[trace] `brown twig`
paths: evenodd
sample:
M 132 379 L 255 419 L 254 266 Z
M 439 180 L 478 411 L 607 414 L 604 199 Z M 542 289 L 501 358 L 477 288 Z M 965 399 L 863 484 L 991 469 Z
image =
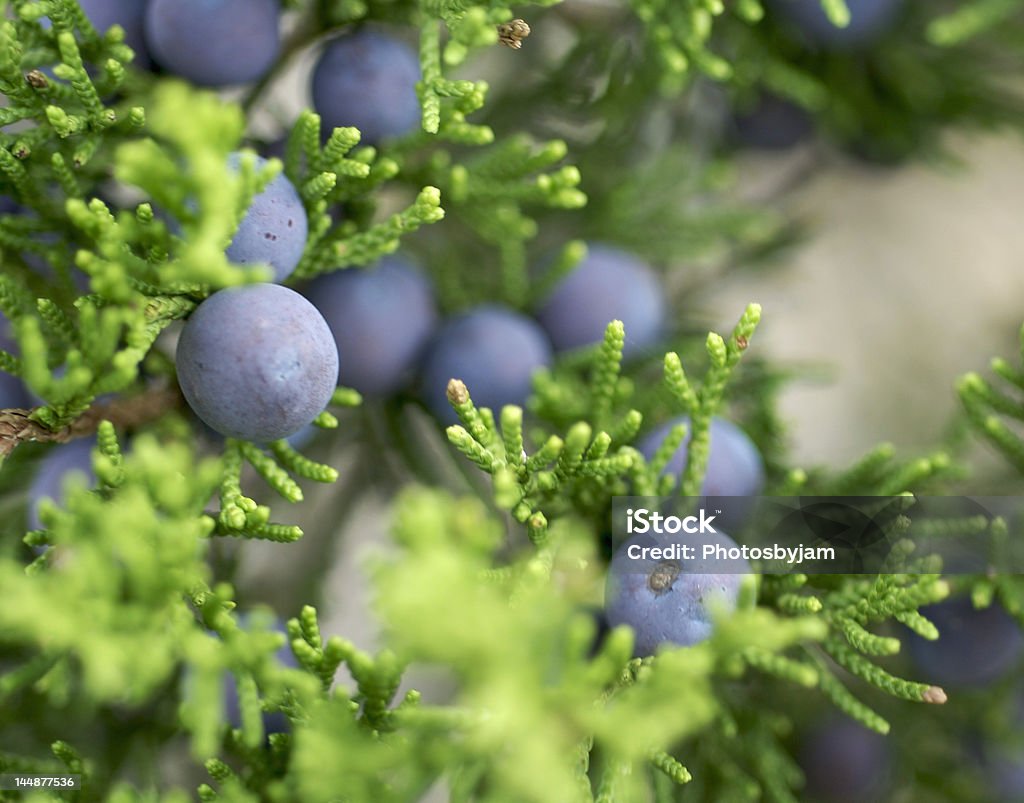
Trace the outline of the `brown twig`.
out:
M 29 418 L 32 409 L 13 408 L 0 410 L 0 460 L 7 458 L 20 443 L 30 441 L 64 443 L 77 438 L 94 434 L 101 420 L 109 420 L 118 428 L 136 427 L 157 419 L 170 410 L 180 405 L 181 397 L 178 388 L 161 386 L 150 389 L 137 396 L 126 398 L 118 398 L 109 402 L 94 404 L 73 422 L 58 430 L 51 430 Z

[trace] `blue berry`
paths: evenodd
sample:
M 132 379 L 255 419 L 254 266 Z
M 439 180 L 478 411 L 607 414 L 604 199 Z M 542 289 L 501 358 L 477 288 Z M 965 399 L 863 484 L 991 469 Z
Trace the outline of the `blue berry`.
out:
M 984 687 L 1004 676 L 1021 661 L 1024 644 L 1020 626 L 998 603 L 983 609 L 975 609 L 969 598 L 961 597 L 921 608 L 920 612 L 935 624 L 940 634 L 938 641 L 929 641 L 915 635 L 909 637 L 908 644 L 910 655 L 927 681 L 955 687 Z
M 19 378 L 10 374 L 0 371 L 0 409 L 17 408 L 26 408 L 32 406 L 24 385 Z
M 795 28 L 808 45 L 825 50 L 843 50 L 872 44 L 889 30 L 902 8 L 903 0 L 847 0 L 850 17 L 849 24 L 843 29 L 832 24 L 823 10 L 821 0 L 767 0 L 769 9 Z
M 807 798 L 824 803 L 865 803 L 884 799 L 889 770 L 889 753 L 886 738 L 854 721 L 839 718 L 810 730 L 804 741 L 799 756 L 799 762 L 805 774 Z
M 152 58 L 168 71 L 201 86 L 225 86 L 247 83 L 261 78 L 270 68 L 276 59 L 280 45 L 278 0 L 151 0 L 145 11 L 144 30 Z
M 702 506 L 719 510 L 718 521 L 727 530 L 739 532 L 749 519 L 756 504 L 755 498 L 762 492 L 765 480 L 763 462 L 753 442 L 738 426 L 724 419 L 716 417 L 711 420 L 709 429 L 710 445 L 706 471 L 700 491 Z M 687 434 L 663 470 L 662 474 L 671 473 L 680 478 L 685 467 L 690 434 L 688 417 L 680 416 L 667 422 L 640 439 L 636 448 L 650 460 L 673 426 L 681 423 L 688 425 Z M 717 497 L 738 497 L 729 499 L 717 499 Z
M 299 294 L 280 285 L 258 284 L 222 290 L 210 296 L 195 310 L 184 326 L 177 348 L 176 360 L 179 382 L 189 406 L 204 423 L 225 436 L 261 442 L 287 438 L 312 421 L 326 406 L 335 388 L 338 372 L 338 354 L 327 324 L 313 306 Z
M 28 528 L 33 530 L 44 527 L 39 518 L 39 506 L 42 499 L 48 498 L 62 505 L 64 485 L 70 473 L 77 473 L 85 476 L 89 484 L 95 483 L 95 477 L 93 473 L 91 452 L 95 444 L 95 439 L 79 439 L 53 448 L 41 462 L 28 490 Z
M 307 296 L 323 315 L 333 333 L 339 354 L 339 383 L 371 396 L 385 396 L 399 389 L 420 356 L 437 323 L 437 312 L 431 285 L 425 277 L 399 257 L 385 257 L 374 267 L 367 269 L 346 269 L 318 278 L 308 289 Z
M 354 126 L 360 130 L 364 144 L 375 144 L 384 138 L 400 136 L 416 129 L 420 119 L 420 107 L 415 87 L 421 76 L 419 60 L 415 52 L 402 41 L 370 30 L 361 30 L 334 40 L 327 45 L 314 70 L 312 80 L 312 97 L 314 109 L 321 115 L 325 138 L 336 127 Z
M 4 372 L 0 370 L 0 409 L 15 408 L 22 408 L 31 406 L 28 392 L 20 378 Z M 15 356 L 18 351 L 16 342 L 10 336 L 9 331 L 10 323 L 0 312 L 0 349 Z
M 281 282 L 293 272 L 302 256 L 308 232 L 308 220 L 300 196 L 291 182 L 282 174 L 278 174 L 253 200 L 226 252 L 229 259 L 236 264 L 266 263 L 274 267 L 274 281 Z M 254 162 L 254 171 L 260 171 L 267 161 L 257 155 Z M 237 168 L 241 154 L 234 153 L 229 156 L 230 166 Z
M 738 426 L 724 419 L 716 417 L 711 420 L 709 431 L 710 451 L 701 494 L 711 496 L 756 496 L 762 491 L 764 484 L 764 469 L 761 457 L 752 441 Z M 686 416 L 672 419 L 649 433 L 638 442 L 637 448 L 649 460 L 673 427 L 679 424 L 690 425 Z M 667 464 L 663 472 L 681 475 L 686 463 L 686 457 L 690 434 L 688 430 L 686 436 Z
M 482 305 L 463 315 L 445 323 L 430 344 L 424 361 L 423 378 L 425 402 L 438 418 L 445 421 L 454 421 L 457 417 L 447 400 L 446 390 L 449 379 L 456 378 L 465 382 L 475 405 L 489 407 L 497 414 L 505 404 L 523 405 L 530 392 L 532 375 L 535 370 L 550 365 L 552 357 L 551 348 L 543 331 L 534 321 L 509 309 L 494 305 Z
M 813 118 L 805 109 L 774 94 L 767 93 L 761 95 L 753 106 L 736 114 L 732 123 L 733 137 L 739 145 L 756 150 L 781 151 L 790 149 L 811 138 L 814 132 Z
M 637 257 L 617 249 L 597 244 L 589 246 L 587 255 L 558 286 L 538 310 L 537 318 L 549 335 L 556 350 L 561 351 L 577 348 L 600 342 L 609 323 L 617 319 L 623 322 L 626 336 L 624 354 L 629 355 L 651 346 L 662 334 L 668 311 L 664 291 L 656 274 Z
M 233 673 L 227 671 L 224 684 L 226 720 L 232 728 L 241 728 L 241 712 L 239 704 L 236 679 Z M 263 725 L 265 734 L 282 733 L 289 731 L 289 720 L 281 711 L 263 712 Z M 279 648 L 275 654 L 277 661 L 284 666 L 290 668 L 298 668 L 298 663 L 286 638 L 285 643 Z M 288 636 L 286 625 L 275 619 L 271 624 L 269 629 L 282 634 Z M 247 627 L 248 617 L 244 614 L 239 617 L 239 624 L 243 629 Z
M 725 610 L 735 610 L 743 580 L 750 568 L 745 560 L 731 561 L 702 558 L 700 546 L 718 544 L 728 549 L 738 546 L 728 535 L 719 532 L 702 534 L 699 539 L 684 533 L 654 537 L 648 534 L 634 535 L 622 544 L 613 556 L 606 580 L 606 613 L 609 626 L 629 625 L 635 633 L 634 652 L 635 657 L 652 655 L 661 644 L 689 646 L 706 640 L 712 633 L 712 600 L 716 600 Z M 696 547 L 694 558 L 685 560 L 667 560 L 629 557 L 630 546 L 666 548 L 671 545 Z
M 143 24 L 147 4 L 146 0 L 79 0 L 80 6 L 88 19 L 101 35 L 114 24 L 120 25 L 124 30 L 124 41 L 135 53 L 134 65 L 143 68 L 150 66 L 150 56 L 144 39 Z
M 1024 799 L 1024 762 L 1018 757 L 1005 756 L 995 761 L 992 770 L 993 786 L 997 795 L 995 800 L 1007 803 Z

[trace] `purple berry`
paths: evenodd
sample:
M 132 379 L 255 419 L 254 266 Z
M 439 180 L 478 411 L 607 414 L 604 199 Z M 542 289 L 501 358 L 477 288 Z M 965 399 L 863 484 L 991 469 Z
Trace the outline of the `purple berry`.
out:
M 754 498 L 762 492 L 765 480 L 763 462 L 754 444 L 741 429 L 729 421 L 716 417 L 711 420 L 709 431 L 710 443 L 709 456 L 700 493 L 703 507 L 721 510 L 717 520 L 725 529 L 739 533 L 750 518 L 756 503 Z M 669 421 L 644 436 L 637 444 L 637 448 L 647 459 L 651 459 L 674 425 L 687 424 L 687 434 L 661 473 L 671 473 L 681 478 L 685 466 L 690 435 L 688 417 L 682 416 Z M 741 497 L 724 499 L 718 497 Z
M 986 736 L 975 731 L 971 734 L 976 740 L 967 744 L 967 752 L 984 778 L 990 795 L 983 798 L 994 803 L 1017 803 L 1024 799 L 1024 754 L 1019 747 L 1024 736 L 1024 696 L 1019 687 L 1008 698 L 999 694 L 1003 699 L 993 701 L 993 711 L 998 709 L 999 715 L 987 724 L 995 726 L 991 735 Z
M 712 600 L 716 600 L 725 610 L 735 610 L 742 582 L 750 568 L 745 560 L 719 560 L 702 557 L 701 546 L 718 544 L 727 549 L 738 546 L 731 538 L 723 533 L 706 532 L 698 538 L 684 533 L 654 537 L 648 534 L 635 535 L 623 543 L 613 557 L 607 577 L 605 606 L 609 626 L 629 625 L 635 633 L 634 652 L 635 657 L 652 655 L 662 643 L 689 646 L 706 640 L 712 633 Z M 631 547 L 668 547 L 673 545 L 695 549 L 692 559 L 656 559 L 630 556 Z
M 26 408 L 32 406 L 24 385 L 19 378 L 10 374 L 0 371 L 0 409 L 17 408 Z
M 318 278 L 308 289 L 307 296 L 323 315 L 333 333 L 339 354 L 339 383 L 371 396 L 385 396 L 399 389 L 420 356 L 437 323 L 437 312 L 431 285 L 427 279 L 401 258 L 385 257 L 374 267 L 367 269 L 346 269 Z
M 629 355 L 653 345 L 662 333 L 668 312 L 663 288 L 656 274 L 643 262 L 633 255 L 611 247 L 597 244 L 589 246 L 588 254 L 556 288 L 539 309 L 537 318 L 549 335 L 556 350 L 561 351 L 577 348 L 600 342 L 609 323 L 617 319 L 623 322 L 626 336 L 624 354 Z
M 134 66 L 145 68 L 150 65 L 150 56 L 144 39 L 143 22 L 148 0 L 79 0 L 80 6 L 87 17 L 101 35 L 114 24 L 120 25 L 124 30 L 124 41 L 135 53 Z
M 30 407 L 31 403 L 28 392 L 20 378 L 0 370 L 0 409 Z M 10 336 L 10 322 L 0 313 L 0 349 L 10 354 L 16 355 L 18 351 L 17 344 Z
M 710 451 L 701 494 L 709 496 L 757 496 L 764 487 L 764 469 L 761 457 L 752 441 L 738 426 L 724 419 L 716 417 L 711 420 L 709 432 L 710 440 Z M 690 425 L 687 417 L 678 417 L 667 422 L 646 435 L 637 444 L 638 449 L 648 460 L 652 457 L 673 427 L 679 424 Z M 685 466 L 690 434 L 687 430 L 687 435 L 672 456 L 663 472 L 681 475 Z
M 261 78 L 270 68 L 276 59 L 280 45 L 278 0 L 151 0 L 145 11 L 144 30 L 150 53 L 155 61 L 170 72 L 203 86 L 225 86 L 247 83 Z
M 889 756 L 886 738 L 856 722 L 848 719 L 838 719 L 811 730 L 804 741 L 799 757 L 806 779 L 806 793 L 808 799 L 830 803 L 866 803 L 883 799 L 889 770 Z
M 809 139 L 814 134 L 814 121 L 810 114 L 803 108 L 774 94 L 762 94 L 751 108 L 743 110 L 735 115 L 732 126 L 734 139 L 739 145 L 752 149 L 770 151 L 783 151 L 793 148 Z
M 241 728 L 241 712 L 239 704 L 236 679 L 233 673 L 226 672 L 224 686 L 225 696 L 225 709 L 226 719 L 232 728 Z M 289 731 L 290 722 L 281 711 L 263 712 L 263 725 L 265 734 L 282 733 Z M 299 666 L 287 640 L 275 654 L 277 661 L 284 666 L 293 669 Z M 275 619 L 271 624 L 269 629 L 282 634 L 288 636 L 286 625 Z M 245 630 L 249 618 L 244 614 L 239 617 L 239 625 Z
M 81 439 L 57 446 L 47 453 L 41 462 L 28 491 L 28 528 L 34 530 L 44 527 L 39 518 L 39 507 L 42 499 L 48 498 L 61 505 L 64 497 L 64 489 L 68 476 L 72 473 L 77 473 L 86 477 L 89 484 L 96 483 L 92 465 L 92 450 L 95 445 L 95 439 Z
M 842 29 L 830 22 L 822 7 L 821 0 L 767 0 L 768 10 L 796 29 L 809 46 L 825 50 L 842 50 L 873 44 L 891 27 L 902 8 L 903 0 L 846 0 L 850 15 L 849 25 Z
M 286 438 L 310 423 L 326 406 L 335 388 L 338 372 L 338 354 L 327 324 L 313 306 L 299 294 L 280 285 L 258 284 L 222 290 L 210 296 L 194 311 L 184 326 L 177 348 L 176 360 L 179 382 L 188 404 L 202 421 L 225 436 L 260 442 Z
M 995 801 L 1010 803 L 1024 799 L 1024 758 L 1009 751 L 1005 751 L 991 760 L 989 770 L 992 781 L 992 785 L 996 794 Z
M 278 174 L 253 200 L 226 252 L 229 259 L 237 264 L 267 263 L 274 268 L 274 281 L 281 282 L 293 272 L 301 258 L 305 247 L 308 230 L 307 216 L 300 197 L 293 185 L 283 174 Z M 253 170 L 260 171 L 267 162 L 264 158 L 256 156 Z M 229 156 L 230 166 L 237 168 L 241 154 L 235 153 Z
M 373 31 L 361 30 L 334 40 L 327 45 L 314 70 L 312 80 L 312 96 L 314 109 L 321 115 L 325 138 L 336 127 L 354 126 L 361 132 L 363 144 L 375 144 L 385 138 L 403 135 L 416 128 L 420 119 L 420 108 L 415 86 L 421 77 L 419 60 L 415 52 L 402 41 Z
M 955 687 L 979 687 L 986 686 L 1004 676 L 1020 662 L 1024 641 L 1019 624 L 1000 606 L 995 604 L 983 609 L 976 609 L 969 598 L 959 597 L 921 608 L 920 612 L 934 623 L 939 631 L 939 640 L 929 641 L 912 634 L 908 640 L 909 653 L 927 681 Z
M 523 405 L 530 392 L 533 372 L 552 363 L 551 349 L 543 330 L 532 320 L 507 308 L 494 305 L 482 305 L 463 315 L 445 323 L 430 344 L 424 361 L 423 378 L 425 402 L 438 418 L 445 421 L 454 421 L 457 417 L 447 400 L 446 391 L 449 380 L 455 377 L 464 381 L 476 406 L 490 407 L 497 415 L 502 406 L 510 404 Z

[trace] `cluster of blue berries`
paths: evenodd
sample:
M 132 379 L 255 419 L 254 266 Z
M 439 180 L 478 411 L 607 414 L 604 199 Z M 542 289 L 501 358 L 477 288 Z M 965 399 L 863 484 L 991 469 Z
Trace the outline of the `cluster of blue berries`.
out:
M 622 320 L 626 332 L 625 357 L 635 357 L 655 345 L 665 332 L 668 312 L 664 291 L 655 272 L 639 258 L 607 245 L 591 244 L 586 257 L 529 315 L 495 304 L 482 305 L 441 321 L 430 281 L 401 256 L 386 257 L 370 268 L 342 270 L 319 278 L 299 293 L 283 286 L 302 258 L 309 225 L 298 191 L 280 174 L 255 196 L 225 253 L 234 264 L 271 266 L 274 282 L 220 290 L 201 303 L 185 323 L 175 352 L 179 383 L 189 406 L 204 423 L 221 435 L 260 442 L 289 437 L 308 426 L 325 406 L 339 383 L 370 397 L 387 397 L 407 387 L 417 376 L 423 401 L 440 420 L 455 418 L 445 392 L 451 378 L 464 380 L 477 404 L 494 409 L 526 402 L 535 370 L 551 365 L 555 354 L 598 344 L 610 320 Z M 140 67 L 154 66 L 203 86 L 229 86 L 264 78 L 280 52 L 279 0 L 85 0 L 82 7 L 98 30 L 119 23 Z M 421 75 L 417 53 L 401 40 L 362 28 L 327 43 L 311 75 L 312 101 L 326 132 L 343 125 L 359 128 L 364 142 L 373 144 L 414 131 L 420 116 L 416 87 Z M 609 570 L 608 621 L 633 626 L 638 654 L 650 654 L 662 643 L 691 644 L 708 636 L 710 598 L 720 596 L 727 607 L 735 604 L 741 575 L 716 574 L 713 567 L 690 566 L 684 570 L 659 564 L 644 575 L 617 556 Z M 712 424 L 712 448 L 704 492 L 717 495 L 756 495 L 764 479 L 759 455 L 741 430 L 718 419 Z M 35 511 L 41 497 L 59 497 L 61 479 L 69 469 L 89 470 L 89 443 L 53 449 L 32 493 L 33 526 L 40 526 Z M 668 430 L 649 433 L 639 448 L 650 457 Z M 680 473 L 687 443 L 683 444 L 665 471 Z M 233 153 L 229 163 L 237 170 L 242 156 Z M 266 164 L 257 156 L 257 171 Z
M 135 52 L 135 66 L 146 68 L 155 66 L 200 86 L 221 87 L 251 83 L 265 77 L 281 51 L 279 0 L 82 0 L 82 8 L 94 26 L 102 32 L 116 23 L 124 29 L 126 42 Z M 359 129 L 364 143 L 372 144 L 413 131 L 419 123 L 420 109 L 416 86 L 421 77 L 417 53 L 402 40 L 364 28 L 341 36 L 328 43 L 312 73 L 311 88 L 314 109 L 321 115 L 325 135 L 335 127 L 353 126 Z
M 80 5 L 93 26 L 101 33 L 117 23 L 124 31 L 124 41 L 135 53 L 134 66 L 145 68 L 156 66 L 203 86 L 228 86 L 257 80 L 267 72 L 276 59 L 280 48 L 279 19 L 281 13 L 279 0 L 81 0 Z
M 464 380 L 476 404 L 497 411 L 505 404 L 524 404 L 530 391 L 533 372 L 551 364 L 554 354 L 600 343 L 609 321 L 622 320 L 627 337 L 624 354 L 632 357 L 653 345 L 664 333 L 668 309 L 655 271 L 633 255 L 605 245 L 592 244 L 586 256 L 536 310 L 536 318 L 493 304 L 482 305 L 446 322 L 432 342 L 424 364 L 424 398 L 436 417 L 449 422 L 455 418 L 445 395 L 449 378 Z
M 393 394 L 407 384 L 417 363 L 421 364 L 420 379 L 423 401 L 440 420 L 451 421 L 455 418 L 445 392 L 450 378 L 465 381 L 476 404 L 496 410 L 507 404 L 523 404 L 530 392 L 532 373 L 551 364 L 554 353 L 598 343 L 611 319 L 623 320 L 628 334 L 627 353 L 634 353 L 653 344 L 662 333 L 667 315 L 663 296 L 655 273 L 632 255 L 598 244 L 538 309 L 536 319 L 499 304 L 483 304 L 440 322 L 430 283 L 400 257 L 388 257 L 369 270 L 343 270 L 315 280 L 305 293 L 326 319 L 334 335 L 340 358 L 339 382 L 373 398 Z
M 297 267 L 306 244 L 309 222 L 296 188 L 282 174 L 255 197 L 225 254 L 234 264 L 270 264 L 274 282 L 218 291 L 201 304 L 187 321 L 178 344 L 176 359 L 180 387 L 191 408 L 203 422 L 221 435 L 264 442 L 290 436 L 308 426 L 327 403 L 338 381 L 370 395 L 389 394 L 399 387 L 435 326 L 436 312 L 428 284 L 399 260 L 386 260 L 374 271 L 347 271 L 313 284 L 308 294 L 327 315 L 329 323 L 306 298 L 281 285 Z M 86 0 L 82 9 L 99 30 L 121 24 L 128 44 L 136 51 L 136 66 L 156 66 L 201 86 L 227 86 L 260 80 L 276 61 L 280 48 L 280 3 L 272 0 Z M 357 126 L 366 143 L 412 131 L 420 120 L 416 84 L 421 75 L 416 53 L 401 41 L 372 31 L 358 30 L 328 43 L 312 75 L 312 98 L 328 132 L 337 126 Z M 231 166 L 238 168 L 240 154 L 231 155 Z M 265 165 L 257 156 L 256 170 Z

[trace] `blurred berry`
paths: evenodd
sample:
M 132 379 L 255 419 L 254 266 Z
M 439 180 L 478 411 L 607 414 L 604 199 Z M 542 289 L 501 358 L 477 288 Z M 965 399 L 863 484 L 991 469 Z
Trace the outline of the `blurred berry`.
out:
M 725 529 L 738 532 L 745 523 L 754 505 L 753 497 L 762 494 L 765 480 L 763 461 L 756 447 L 744 431 L 730 421 L 716 417 L 711 420 L 709 429 L 710 445 L 705 475 L 700 491 L 701 497 L 707 497 L 703 506 L 720 508 L 719 521 Z M 683 424 L 687 425 L 687 433 L 661 473 L 673 474 L 681 479 L 686 464 L 688 444 L 690 440 L 689 421 L 687 417 L 681 416 L 668 421 L 639 439 L 636 447 L 649 461 L 675 425 Z M 715 499 L 718 497 L 747 497 L 744 499 Z
M 65 485 L 70 475 L 74 473 L 84 476 L 91 486 L 96 480 L 92 466 L 92 450 L 95 445 L 95 438 L 76 440 L 53 447 L 42 460 L 36 472 L 28 491 L 28 530 L 42 529 L 43 525 L 39 517 L 39 508 L 41 500 L 48 497 L 59 505 L 63 505 Z
M 768 13 L 775 15 L 779 21 L 794 29 L 808 46 L 817 49 L 837 51 L 871 45 L 887 32 L 895 21 L 903 5 L 903 0 L 845 0 L 850 13 L 849 24 L 844 28 L 837 27 L 829 20 L 822 7 L 821 0 L 765 0 Z
M 339 353 L 339 384 L 356 389 L 363 395 L 381 397 L 394 393 L 404 385 L 438 323 L 438 315 L 430 282 L 401 257 L 386 256 L 375 267 L 342 269 L 316 279 L 305 293 L 322 314 L 333 334 Z
M 593 244 L 588 246 L 588 254 L 554 290 L 539 308 L 537 317 L 558 352 L 601 342 L 608 323 L 614 320 L 622 320 L 625 330 L 625 342 L 623 353 L 628 356 L 653 345 L 662 333 L 668 312 L 664 291 L 657 276 L 651 268 L 638 258 L 623 251 L 600 244 Z
M 653 654 L 662 643 L 689 646 L 707 639 L 712 633 L 712 600 L 728 611 L 735 610 L 743 580 L 751 569 L 745 560 L 732 561 L 703 558 L 699 548 L 692 559 L 655 559 L 630 557 L 629 551 L 631 546 L 664 548 L 673 545 L 694 547 L 694 536 L 684 533 L 654 537 L 648 534 L 635 535 L 623 543 L 613 556 L 606 582 L 606 612 L 609 626 L 629 625 L 635 633 L 634 656 L 639 657 Z M 727 549 L 738 546 L 729 536 L 719 532 L 699 535 L 699 544 L 719 544 Z
M 227 86 L 247 83 L 261 78 L 276 61 L 280 45 L 278 0 L 151 0 L 145 12 L 144 28 L 146 41 L 153 59 L 168 71 L 201 86 Z
M 770 93 L 762 93 L 753 106 L 737 112 L 732 121 L 732 137 L 738 145 L 755 150 L 774 151 L 788 150 L 810 139 L 814 133 L 814 121 L 808 111 L 792 102 Z
M 495 305 L 483 305 L 445 323 L 430 343 L 425 357 L 422 378 L 425 402 L 438 418 L 446 422 L 456 422 L 457 416 L 447 400 L 447 386 L 450 379 L 457 378 L 464 382 L 476 407 L 490 407 L 497 417 L 503 405 L 523 405 L 531 391 L 533 371 L 551 364 L 552 355 L 550 345 L 542 329 L 532 320 L 507 308 Z
M 328 43 L 313 72 L 312 83 L 313 106 L 322 119 L 322 133 L 325 139 L 335 127 L 354 126 L 360 130 L 362 143 L 375 145 L 385 138 L 403 135 L 417 129 L 421 115 L 416 86 L 421 77 L 419 59 L 415 51 L 403 42 L 387 35 L 364 29 L 338 38 Z
M 805 796 L 800 798 L 819 803 L 874 803 L 883 799 L 888 782 L 889 762 L 889 744 L 885 737 L 852 720 L 839 717 L 814 729 L 805 736 L 799 755 L 799 762 L 806 779 Z
M 968 597 L 958 597 L 920 608 L 920 613 L 933 622 L 939 630 L 939 640 L 929 641 L 913 634 L 908 635 L 909 652 L 925 681 L 956 687 L 981 687 L 996 681 L 1020 663 L 1023 640 L 1019 624 L 997 603 L 983 609 L 976 609 Z
M 135 57 L 132 64 L 143 69 L 150 66 L 151 60 L 144 36 L 144 18 L 148 0 L 79 0 L 80 6 L 88 19 L 102 36 L 114 24 L 120 25 L 124 30 L 124 43 L 134 51 Z

